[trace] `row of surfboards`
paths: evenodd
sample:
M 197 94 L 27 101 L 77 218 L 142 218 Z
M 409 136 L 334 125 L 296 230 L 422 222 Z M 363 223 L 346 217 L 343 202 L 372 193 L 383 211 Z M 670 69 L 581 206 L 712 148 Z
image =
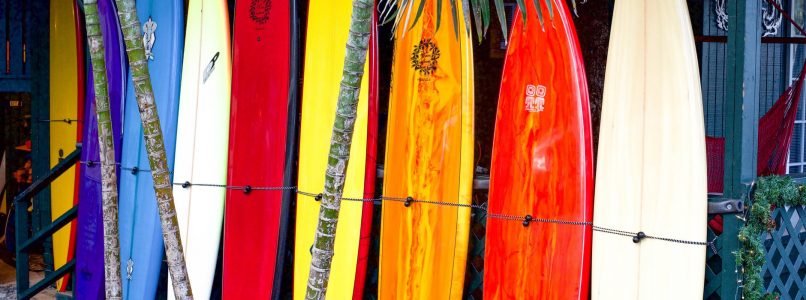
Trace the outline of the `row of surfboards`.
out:
M 685 0 L 616 1 L 607 67 L 596 182 L 594 178 L 590 116 L 584 67 L 572 20 L 564 0 L 552 0 L 549 7 L 526 0 L 529 22 L 515 15 L 501 86 L 492 157 L 484 268 L 484 297 L 490 299 L 618 299 L 695 299 L 702 296 L 705 247 L 648 239 L 635 243 L 631 237 L 592 231 L 592 226 L 524 221 L 522 217 L 594 223 L 600 227 L 700 242 L 705 239 L 706 195 L 702 112 L 696 56 Z M 352 7 L 350 1 L 309 0 L 305 42 L 300 42 L 299 10 L 295 1 L 237 0 L 231 37 L 226 0 L 190 0 L 186 22 L 182 0 L 137 0 L 137 13 L 144 30 L 143 40 L 174 184 L 174 197 L 188 271 L 195 297 L 210 297 L 220 242 L 223 237 L 223 297 L 229 299 L 278 298 L 281 285 L 293 285 L 294 298 L 304 298 L 319 203 L 292 190 L 260 189 L 291 186 L 315 194 L 322 190 Z M 461 9 L 454 25 L 450 9 L 439 9 L 436 0 L 425 0 L 420 22 L 396 26 L 382 195 L 470 205 L 472 196 L 474 143 L 472 46 Z M 53 240 L 57 268 L 76 252 L 76 298 L 99 299 L 104 295 L 100 172 L 97 164 L 98 148 L 91 73 L 83 51 L 81 14 L 73 1 L 51 1 L 51 119 L 77 119 L 81 122 L 53 122 L 50 141 L 52 166 L 79 141 L 83 142 L 82 164 L 53 183 L 51 193 L 55 218 L 78 202 L 78 226 L 60 231 Z M 113 0 L 99 0 L 119 171 L 119 221 L 122 275 L 125 299 L 153 299 L 156 292 L 163 251 L 161 230 L 139 116 Z M 382 206 L 378 287 L 379 299 L 460 299 L 463 293 L 471 212 L 469 207 L 386 201 Z M 363 298 L 373 210 L 373 203 L 342 201 L 327 299 Z M 360 198 L 375 195 L 378 100 L 377 25 L 372 31 L 343 197 Z M 284 261 L 289 232 L 294 232 L 294 262 Z M 281 282 L 283 266 L 293 263 L 294 282 Z M 534 17 L 537 9 L 550 18 L 543 25 Z M 298 74 L 303 74 L 304 84 L 298 94 Z M 296 215 L 291 217 L 291 203 L 296 198 Z M 225 189 L 216 185 L 237 186 L 241 189 Z M 443 21 L 437 31 L 437 13 Z

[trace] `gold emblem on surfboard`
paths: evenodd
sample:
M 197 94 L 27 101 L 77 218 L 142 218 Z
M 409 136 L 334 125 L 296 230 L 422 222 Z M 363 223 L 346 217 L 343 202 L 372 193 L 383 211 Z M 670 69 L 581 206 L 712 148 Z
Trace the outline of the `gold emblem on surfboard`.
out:
M 440 50 L 431 39 L 422 39 L 419 44 L 414 47 L 411 57 L 412 68 L 418 71 L 425 76 L 432 75 L 437 70 L 438 62 L 440 55 Z

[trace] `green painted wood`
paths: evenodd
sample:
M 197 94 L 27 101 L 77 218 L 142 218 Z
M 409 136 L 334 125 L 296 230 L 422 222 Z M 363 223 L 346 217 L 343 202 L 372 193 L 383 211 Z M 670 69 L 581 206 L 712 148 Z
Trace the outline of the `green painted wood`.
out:
M 76 263 L 75 258 L 73 258 L 64 265 L 58 269 L 45 276 L 44 278 L 29 288 L 21 291 L 18 286 L 17 299 L 24 300 L 30 299 L 37 294 L 49 286 L 53 284 L 60 278 L 73 271 Z
M 29 23 L 26 20 L 31 11 L 31 6 L 28 1 L 10 0 L 0 0 L 0 79 L 26 86 L 8 85 L 0 85 L 0 91 L 5 92 L 26 92 L 29 90 L 28 83 L 31 78 L 24 61 L 23 47 L 26 45 L 30 37 Z
M 14 201 L 15 209 L 18 211 L 15 214 L 15 239 L 17 246 L 28 239 L 28 225 L 29 217 L 27 212 L 27 208 L 17 209 L 17 201 Z M 29 272 L 16 272 L 16 277 L 17 293 L 27 290 L 29 287 Z M 16 264 L 15 268 L 18 270 L 28 270 L 29 266 L 29 257 L 27 253 L 17 251 L 16 256 Z
M 720 255 L 722 258 L 722 272 L 720 275 L 721 286 L 719 292 L 721 299 L 739 299 L 741 292 L 738 287 L 739 274 L 736 271 L 736 265 L 734 253 L 738 248 L 739 244 L 737 238 L 739 229 L 743 224 L 736 215 L 728 215 L 724 217 L 723 229 L 724 229 L 719 241 L 721 245 Z
M 703 299 L 719 299 L 722 285 L 721 276 L 723 269 L 722 254 L 724 249 L 723 244 L 723 240 L 709 226 L 707 229 L 707 241 L 714 241 L 713 249 L 706 249 L 706 267 Z M 722 197 L 709 196 L 708 202 L 718 202 L 722 200 Z M 709 222 L 718 216 L 712 214 L 709 217 Z M 729 215 L 723 215 L 718 217 L 724 218 Z
M 23 69 L 23 32 L 26 24 L 24 18 L 27 11 L 27 1 L 5 0 L 8 13 L 5 17 L 9 19 L 7 28 L 8 40 L 8 61 L 3 55 L 3 68 L 0 72 L 6 77 L 13 78 L 17 78 L 29 80 L 29 75 Z
M 760 36 L 759 1 L 749 0 L 735 0 L 728 3 L 730 25 L 728 33 L 728 45 L 726 61 L 728 66 L 726 83 L 728 87 L 727 96 L 725 100 L 725 139 L 725 197 L 738 198 L 742 196 L 745 191 L 744 183 L 752 182 L 756 177 L 757 169 L 758 113 L 758 82 L 760 42 Z
M 30 91 L 32 82 L 29 78 L 4 78 L 0 77 L 0 92 L 19 92 Z M 0 73 L 2 73 L 2 70 L 0 70 Z
M 806 299 L 806 206 L 791 206 L 789 207 L 778 207 L 771 213 L 777 227 L 769 233 L 762 235 L 766 252 L 764 265 L 762 269 L 762 275 L 765 281 L 765 288 L 767 292 L 772 292 L 780 294 L 782 299 Z
M 29 266 L 29 259 L 27 251 L 32 244 L 31 240 L 42 241 L 40 240 L 48 241 L 54 232 L 76 218 L 77 214 L 77 206 L 62 215 L 53 223 L 49 223 L 43 231 L 35 230 L 34 238 L 32 239 L 28 236 L 29 228 L 29 216 L 27 212 L 27 203 L 38 194 L 48 189 L 49 184 L 78 162 L 80 158 L 81 146 L 77 144 L 77 148 L 45 175 L 41 178 L 35 179 L 31 185 L 14 198 L 14 204 L 16 208 L 15 219 L 15 236 L 17 248 L 16 251 L 16 270 L 28 270 Z M 29 272 L 16 272 L 17 294 L 19 299 L 28 299 L 24 295 L 32 290 L 37 291 L 41 291 L 41 289 L 37 290 L 39 283 L 29 290 Z M 53 272 L 47 272 L 45 278 L 40 283 L 51 280 L 48 285 L 52 283 L 74 269 L 74 260 L 71 260 L 73 266 L 65 269 L 70 263 Z M 29 294 L 33 296 L 36 292 Z
M 724 197 L 737 199 L 745 198 L 747 191 L 745 184 L 751 182 L 756 178 L 757 168 L 758 112 L 758 90 L 760 39 L 760 0 L 734 0 L 727 3 L 729 19 L 727 54 L 726 60 L 727 68 L 727 96 L 724 103 L 725 113 L 725 152 Z M 711 279 L 719 281 L 717 289 L 721 299 L 735 299 L 740 292 L 737 287 L 739 278 L 733 253 L 738 247 L 737 232 L 742 223 L 740 219 L 732 215 L 725 215 L 723 224 L 724 232 L 719 236 L 721 268 L 718 277 Z M 710 283 L 708 287 L 715 287 Z
M 32 5 L 29 1 L 9 0 L 0 0 L 0 80 L 0 92 L 28 92 L 31 88 L 31 73 L 26 62 L 30 49 L 28 49 L 28 43 L 31 37 L 30 32 L 31 25 L 29 16 L 31 11 Z
M 32 184 L 14 198 L 15 202 L 25 202 L 34 197 L 38 193 L 46 189 L 49 184 L 65 172 L 77 162 L 79 161 L 82 147 L 81 144 L 77 144 L 76 149 L 65 157 L 45 176 L 34 180 Z
M 30 72 L 31 80 L 30 84 L 32 120 L 31 124 L 32 156 L 32 168 L 34 180 L 43 177 L 50 171 L 49 158 L 49 123 L 36 121 L 50 119 L 49 112 L 49 6 L 49 0 L 28 0 L 29 12 L 35 12 L 27 14 L 26 38 L 27 44 L 27 61 L 26 68 Z M 50 189 L 47 188 L 33 198 L 35 204 L 32 214 L 32 227 L 34 231 L 38 231 L 49 223 L 51 219 L 50 200 Z M 47 270 L 52 270 L 53 265 L 52 248 L 52 239 L 47 239 L 43 244 L 45 251 L 44 258 Z
M 27 240 L 24 244 L 17 246 L 19 252 L 29 252 L 32 247 L 40 243 L 45 239 L 53 235 L 57 231 L 69 223 L 77 218 L 78 206 L 74 206 L 74 207 L 67 211 L 62 215 L 46 227 L 39 231 L 33 236 Z

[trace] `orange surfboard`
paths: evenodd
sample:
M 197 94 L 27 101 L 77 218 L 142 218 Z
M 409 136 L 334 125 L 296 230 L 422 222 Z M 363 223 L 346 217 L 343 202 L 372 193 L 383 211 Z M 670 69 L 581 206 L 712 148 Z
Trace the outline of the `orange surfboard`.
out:
M 421 18 L 414 27 L 402 20 L 395 31 L 395 44 L 389 112 L 383 194 L 389 197 L 394 197 L 467 204 L 471 203 L 473 172 L 473 83 L 472 50 L 461 9 L 456 10 L 458 24 L 453 24 L 452 11 L 448 3 L 443 1 L 441 10 L 437 8 L 437 0 L 426 0 Z M 414 202 L 408 207 L 403 202 L 383 201 L 379 269 L 379 299 L 461 299 L 463 289 L 471 208 Z M 441 11 L 441 23 L 437 31 L 437 12 Z M 414 8 L 419 7 L 420 1 L 413 1 Z

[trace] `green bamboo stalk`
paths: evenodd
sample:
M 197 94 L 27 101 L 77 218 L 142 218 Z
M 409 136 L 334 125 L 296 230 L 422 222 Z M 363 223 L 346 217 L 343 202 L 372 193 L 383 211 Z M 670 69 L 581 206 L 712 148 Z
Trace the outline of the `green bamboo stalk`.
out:
M 374 5 L 373 0 L 354 0 L 343 70 L 343 74 L 332 135 L 325 181 L 324 193 L 321 202 L 318 225 L 312 250 L 312 257 L 305 299 L 324 299 L 330 274 L 336 230 L 340 209 L 340 205 L 350 153 L 361 83 L 363 75 L 370 35 L 370 29 Z
M 95 92 L 96 113 L 98 126 L 98 134 L 100 149 L 100 160 L 102 176 L 102 192 L 104 252 L 104 265 L 106 298 L 111 300 L 122 299 L 122 286 L 120 266 L 120 246 L 118 236 L 118 200 L 114 140 L 110 112 L 104 52 L 104 44 L 99 19 L 97 0 L 85 0 L 84 5 L 86 17 L 86 28 L 94 79 L 93 83 Z
M 171 278 L 176 299 L 193 299 L 182 246 L 173 195 L 164 142 L 156 106 L 147 62 L 141 40 L 142 35 L 140 22 L 136 14 L 135 0 L 116 0 L 118 15 L 124 37 L 128 59 L 136 97 L 140 113 L 146 149 L 149 160 L 161 222 L 168 267 Z

